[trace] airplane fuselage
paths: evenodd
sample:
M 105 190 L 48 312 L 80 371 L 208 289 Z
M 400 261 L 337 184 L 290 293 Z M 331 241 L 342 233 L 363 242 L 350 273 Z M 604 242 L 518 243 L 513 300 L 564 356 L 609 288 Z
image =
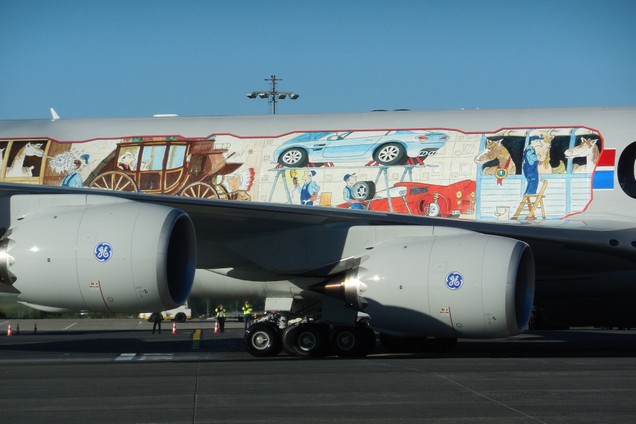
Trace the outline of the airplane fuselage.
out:
M 0 121 L 0 182 L 75 189 L 111 190 L 124 194 L 172 195 L 184 199 L 208 199 L 274 205 L 294 205 L 318 216 L 329 208 L 377 212 L 360 220 L 387 219 L 391 224 L 432 225 L 430 221 L 417 221 L 417 217 L 436 218 L 435 224 L 519 239 L 531 246 L 537 266 L 536 301 L 543 311 L 559 311 L 559 322 L 602 324 L 609 311 L 620 316 L 615 322 L 626 322 L 635 317 L 623 305 L 636 296 L 635 272 L 636 250 L 636 108 L 603 108 L 421 112 L 383 112 L 305 116 L 208 117 L 165 117 L 141 119 L 116 119 Z M 199 254 L 193 293 L 207 297 L 227 294 L 272 297 L 299 295 L 308 288 L 295 280 L 273 275 L 272 269 L 257 278 L 237 278 L 235 267 L 215 267 Z M 285 254 L 300 258 L 296 253 L 315 241 L 299 231 L 297 239 L 290 239 Z M 197 229 L 200 247 L 215 235 L 203 234 Z M 213 277 L 199 277 L 213 269 Z M 588 313 L 592 304 L 599 313 Z M 400 265 L 417 268 L 417 263 Z

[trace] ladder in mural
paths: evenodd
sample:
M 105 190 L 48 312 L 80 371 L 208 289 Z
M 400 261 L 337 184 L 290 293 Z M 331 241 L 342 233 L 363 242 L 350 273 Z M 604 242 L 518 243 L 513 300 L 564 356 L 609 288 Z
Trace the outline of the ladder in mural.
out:
M 543 200 L 544 193 L 547 187 L 548 181 L 546 180 L 542 180 L 542 186 L 537 194 L 530 194 L 524 195 L 515 213 L 511 219 L 514 220 L 518 220 L 523 211 L 526 206 L 528 210 L 528 213 L 525 219 L 528 220 L 535 220 L 536 218 L 535 213 L 538 207 L 541 211 L 542 219 L 546 219 L 544 207 Z

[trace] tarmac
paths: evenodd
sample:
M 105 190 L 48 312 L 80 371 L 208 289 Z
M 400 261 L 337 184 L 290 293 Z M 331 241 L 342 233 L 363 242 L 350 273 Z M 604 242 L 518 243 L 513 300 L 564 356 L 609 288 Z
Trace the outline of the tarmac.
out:
M 305 360 L 283 354 L 273 358 L 254 358 L 245 351 L 242 339 L 243 323 L 227 322 L 225 333 L 214 333 L 214 321 L 191 321 L 177 325 L 173 335 L 172 323 L 164 322 L 161 334 L 152 334 L 152 324 L 138 319 L 108 320 L 60 320 L 0 320 L 0 423 L 289 423 L 312 422 L 379 423 L 636 423 L 636 331 L 587 329 L 526 333 L 506 340 L 460 341 L 452 353 L 390 354 L 379 347 L 365 359 L 330 358 Z M 5 336 L 10 323 L 13 336 Z

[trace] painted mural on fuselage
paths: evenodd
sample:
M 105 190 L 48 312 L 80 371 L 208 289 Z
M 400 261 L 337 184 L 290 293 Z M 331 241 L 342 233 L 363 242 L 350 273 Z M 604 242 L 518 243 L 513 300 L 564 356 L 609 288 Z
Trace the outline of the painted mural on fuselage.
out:
M 46 139 L 0 140 L 0 181 L 85 187 L 235 200 L 374 210 L 482 220 L 516 220 L 557 219 L 583 211 L 592 200 L 594 189 L 613 189 L 613 151 L 604 151 L 601 133 L 587 128 L 511 128 L 489 133 L 470 133 L 447 129 L 400 129 L 360 131 L 297 132 L 271 138 L 246 138 L 221 134 L 191 139 L 173 136 L 131 137 L 116 139 L 98 139 L 82 142 L 57 142 Z M 600 161 L 606 165 L 603 176 L 597 169 Z

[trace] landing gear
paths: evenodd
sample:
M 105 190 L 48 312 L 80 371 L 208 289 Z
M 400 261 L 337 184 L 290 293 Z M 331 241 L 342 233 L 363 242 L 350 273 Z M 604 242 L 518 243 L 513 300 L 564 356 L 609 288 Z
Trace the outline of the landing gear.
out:
M 371 328 L 364 324 L 358 323 L 355 327 L 351 326 L 337 326 L 333 328 L 330 334 L 330 344 L 333 352 L 340 357 L 363 357 L 370 353 L 375 346 L 375 334 Z
M 283 333 L 282 340 L 284 348 L 287 352 L 299 357 L 315 357 L 326 356 L 329 352 L 329 347 L 327 341 L 328 326 L 326 324 L 306 323 L 301 323 L 288 326 Z
M 330 355 L 336 355 L 342 357 L 364 357 L 374 349 L 376 337 L 375 333 L 366 323 L 360 322 L 353 326 L 331 326 L 327 323 L 311 322 L 295 322 L 285 327 L 286 323 L 280 316 L 272 314 L 260 318 L 246 331 L 244 339 L 247 349 L 252 355 L 260 357 L 275 356 L 283 350 L 292 355 L 303 358 L 322 357 Z
M 255 320 L 245 333 L 244 340 L 247 349 L 253 356 L 264 357 L 276 356 L 283 350 L 291 355 L 302 358 L 314 358 L 334 355 L 345 358 L 357 358 L 364 357 L 374 350 L 376 343 L 376 334 L 367 321 L 359 321 L 354 325 L 335 325 L 324 322 L 316 322 L 306 316 L 302 318 L 298 317 L 288 322 L 289 315 L 277 313 L 268 313 Z M 403 337 L 387 335 L 380 333 L 380 342 L 386 351 L 398 353 L 430 352 L 435 353 L 449 353 L 455 346 L 458 339 L 447 337 Z
M 260 357 L 275 356 L 281 352 L 283 348 L 279 329 L 273 324 L 269 322 L 258 322 L 249 327 L 245 334 L 244 339 L 247 350 L 254 356 Z

